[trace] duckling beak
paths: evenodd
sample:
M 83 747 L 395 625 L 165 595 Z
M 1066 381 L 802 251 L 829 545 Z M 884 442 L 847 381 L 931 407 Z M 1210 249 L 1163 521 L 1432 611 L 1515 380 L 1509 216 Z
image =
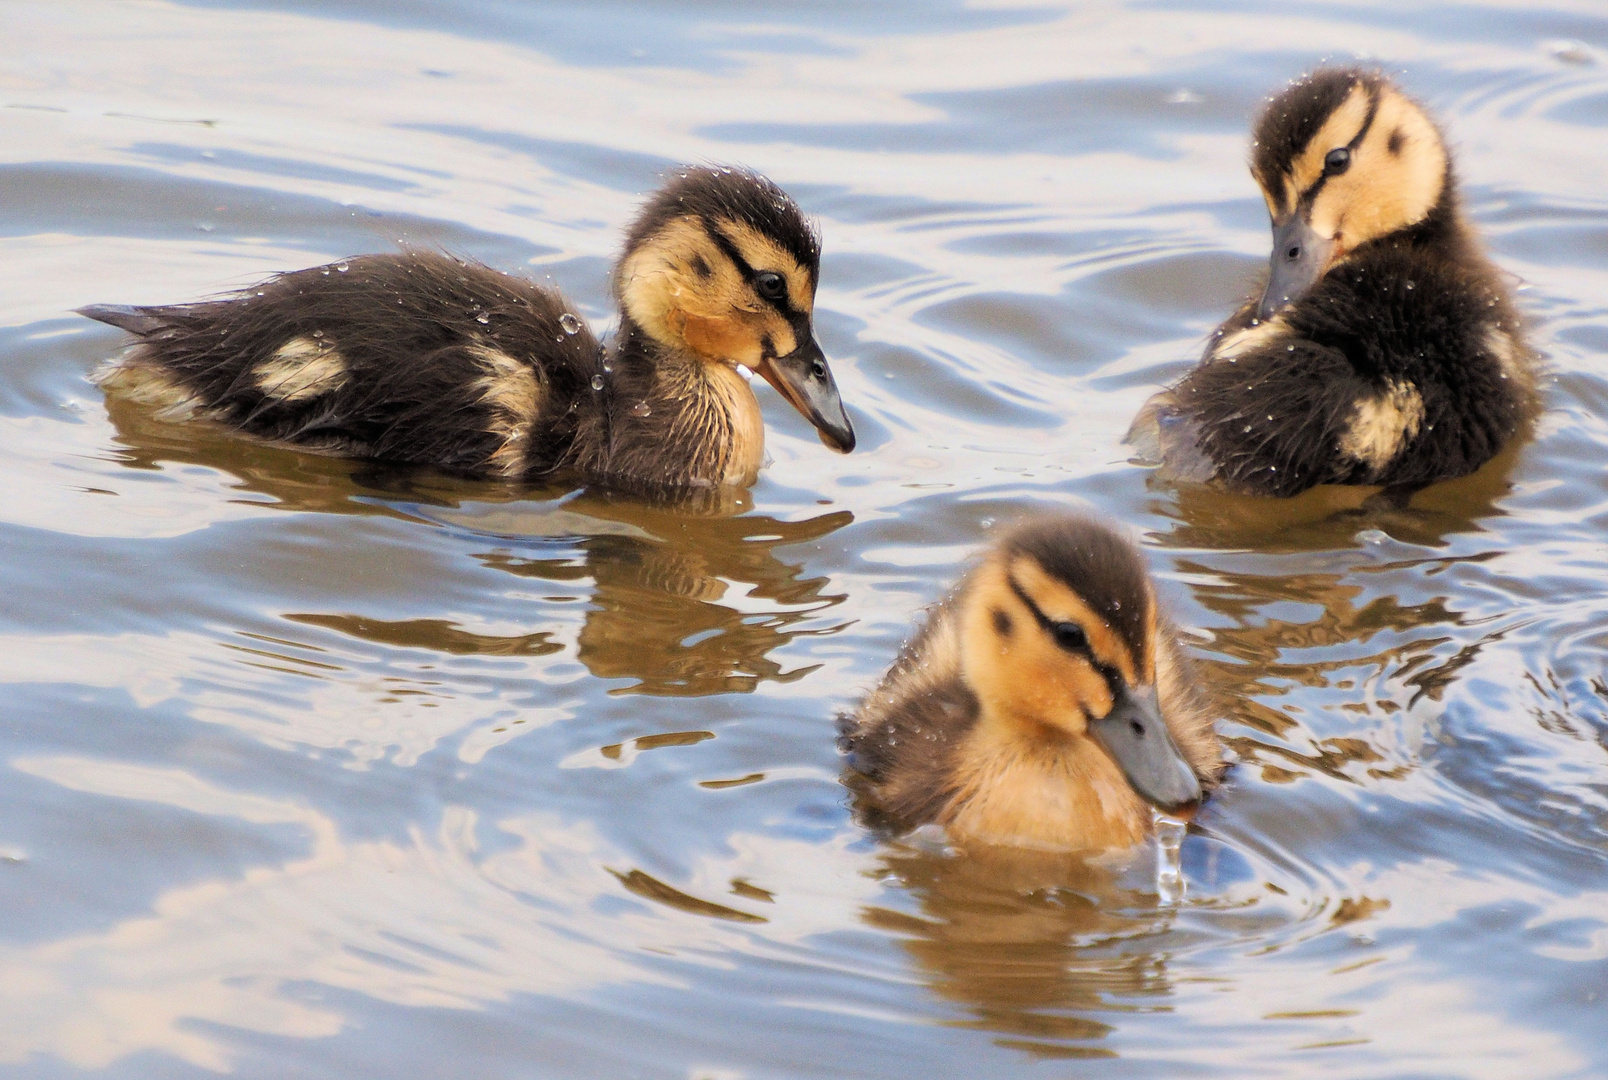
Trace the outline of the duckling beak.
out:
M 1322 237 L 1296 211 L 1282 224 L 1274 223 L 1269 280 L 1258 309 L 1258 318 L 1268 319 L 1284 307 L 1307 293 L 1321 278 L 1333 260 L 1337 245 L 1335 239 Z
M 1089 730 L 1117 763 L 1136 792 L 1163 812 L 1175 811 L 1200 801 L 1203 792 L 1194 771 L 1184 758 L 1161 715 L 1155 687 L 1136 692 L 1123 688 L 1106 717 L 1089 723 Z
M 822 351 L 812 335 L 805 334 L 801 345 L 785 356 L 763 360 L 755 370 L 792 405 L 815 426 L 822 444 L 841 453 L 851 452 L 856 444 L 856 437 L 843 405 L 830 368 Z

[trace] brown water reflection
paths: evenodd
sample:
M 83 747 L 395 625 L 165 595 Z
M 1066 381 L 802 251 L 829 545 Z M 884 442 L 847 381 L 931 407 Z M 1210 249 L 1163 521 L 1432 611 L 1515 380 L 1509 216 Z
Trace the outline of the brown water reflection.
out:
M 592 606 L 579 635 L 578 658 L 598 677 L 636 679 L 627 692 L 674 696 L 693 696 L 754 689 L 762 680 L 793 681 L 816 669 L 814 665 L 785 670 L 767 655 L 798 633 L 833 633 L 841 626 L 801 631 L 788 628 L 844 600 L 843 594 L 829 592 L 826 577 L 803 577 L 802 563 L 778 559 L 774 549 L 817 541 L 852 522 L 852 514 L 839 510 L 792 523 L 767 516 L 690 515 L 590 492 L 565 504 L 567 511 L 629 526 L 635 531 L 592 536 L 579 542 L 585 575 L 593 580 Z M 550 580 L 572 580 L 577 566 L 494 551 L 478 556 L 486 565 L 518 576 Z
M 954 855 L 907 849 L 891 850 L 882 860 L 884 876 L 895 878 L 919 899 L 920 916 L 873 906 L 863 913 L 867 924 L 898 936 L 934 994 L 967 1007 L 974 1018 L 950 1024 L 996 1033 L 995 1043 L 1048 1059 L 1114 1057 L 1116 1053 L 1097 1044 L 1118 1025 L 1095 1017 L 1144 1009 L 1132 999 L 1165 996 L 1171 988 L 1164 950 L 1143 945 L 1146 938 L 1158 942 L 1171 917 L 1155 908 L 1154 897 L 1121 886 L 1118 871 L 1074 857 L 1012 849 L 979 848 Z
M 1426 696 L 1436 702 L 1481 646 L 1446 651 L 1468 621 L 1446 594 L 1407 601 L 1376 587 L 1373 580 L 1397 570 L 1431 576 L 1453 563 L 1488 561 L 1494 552 L 1381 563 L 1369 549 L 1376 540 L 1443 550 L 1453 535 L 1486 532 L 1491 518 L 1503 515 L 1497 501 L 1508 494 L 1520 448 L 1511 447 L 1477 474 L 1396 499 L 1376 489 L 1315 488 L 1291 500 L 1271 500 L 1225 493 L 1195 485 L 1178 485 L 1175 501 L 1153 500 L 1152 508 L 1177 524 L 1155 538 L 1161 548 L 1179 551 L 1174 567 L 1193 580 L 1194 601 L 1217 618 L 1200 670 L 1223 701 L 1235 702 L 1234 719 L 1260 734 L 1231 733 L 1225 739 L 1244 762 L 1258 766 L 1264 782 L 1287 783 L 1315 773 L 1350 782 L 1403 779 L 1416 768 L 1416 754 L 1406 746 L 1390 719 Z M 1314 691 L 1339 692 L 1337 724 L 1313 724 Z M 1248 570 L 1238 552 L 1268 552 Z M 1294 698 L 1306 704 L 1280 706 Z M 1324 735 L 1325 726 L 1343 732 Z
M 1374 527 L 1406 543 L 1437 547 L 1449 534 L 1483 530 L 1482 520 L 1505 515 L 1498 501 L 1512 492 L 1512 474 L 1522 457 L 1525 440 L 1517 439 L 1474 474 L 1409 493 L 1391 493 L 1375 487 L 1319 486 L 1290 499 L 1272 499 L 1221 491 L 1204 485 L 1171 483 L 1151 474 L 1149 490 L 1162 496 L 1150 501 L 1151 512 L 1177 523 L 1171 531 L 1156 538 L 1164 547 L 1262 551 L 1270 553 L 1339 550 L 1357 547 L 1356 532 Z
M 577 639 L 577 657 L 595 677 L 636 681 L 615 691 L 684 697 L 753 690 L 761 681 L 795 681 L 819 667 L 811 664 L 788 670 L 767 655 L 798 633 L 834 633 L 842 626 L 790 629 L 844 599 L 824 577 L 804 575 L 801 561 L 784 561 L 776 549 L 819 541 L 854 521 L 849 511 L 824 512 L 795 522 L 752 513 L 747 491 L 693 492 L 642 499 L 603 490 L 469 481 L 429 470 L 338 459 L 252 442 L 206 424 L 177 425 L 156 419 L 140 406 L 109 398 L 108 411 L 132 468 L 159 469 L 168 463 L 197 464 L 235 474 L 243 491 L 269 496 L 282 510 L 333 513 L 393 513 L 464 529 L 513 544 L 473 555 L 481 565 L 524 579 L 591 584 L 590 603 Z M 387 620 L 357 613 L 298 612 L 284 617 L 380 645 L 427 649 L 453 655 L 544 656 L 563 651 L 552 630 L 506 636 L 470 632 L 443 618 Z M 558 557 L 528 554 L 529 541 L 562 543 L 570 551 Z

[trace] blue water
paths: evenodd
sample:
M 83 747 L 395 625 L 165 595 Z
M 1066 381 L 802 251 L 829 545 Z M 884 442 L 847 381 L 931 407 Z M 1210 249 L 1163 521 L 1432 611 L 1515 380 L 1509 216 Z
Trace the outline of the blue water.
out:
M 1608 1074 L 1608 318 L 1608 15 L 1590 4 L 886 4 L 393 2 L 55 3 L 8 6 L 0 88 L 0 1075 L 24 1077 L 906 1077 L 1592 1077 Z M 664 168 L 702 159 L 756 166 L 792 192 L 825 234 L 818 327 L 861 438 L 853 456 L 829 455 L 802 420 L 764 391 L 772 466 L 734 513 L 696 515 L 607 496 L 388 474 L 153 419 L 86 380 L 122 340 L 72 307 L 192 299 L 325 259 L 405 245 L 439 247 L 557 283 L 594 322 L 610 320 L 606 278 L 625 222 Z M 1448 128 L 1470 210 L 1519 293 L 1552 368 L 1536 437 L 1476 475 L 1382 510 L 1327 492 L 1280 504 L 1175 488 L 1128 463 L 1119 438 L 1145 395 L 1183 371 L 1266 259 L 1266 213 L 1245 169 L 1248 122 L 1264 95 L 1324 57 L 1378 63 L 1434 109 Z M 831 729 L 994 523 L 1045 505 L 1095 505 L 1135 530 L 1208 681 L 1232 703 L 1220 726 L 1239 762 L 1184 841 L 1185 901 L 1158 903 L 1147 850 L 1118 866 L 1069 867 L 869 838 L 846 809 Z

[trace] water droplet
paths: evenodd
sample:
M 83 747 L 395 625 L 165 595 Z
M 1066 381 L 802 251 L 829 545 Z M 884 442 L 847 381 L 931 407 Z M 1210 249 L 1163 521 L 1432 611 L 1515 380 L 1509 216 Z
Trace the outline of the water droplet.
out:
M 995 524 L 995 519 L 991 517 L 985 517 L 979 521 L 980 528 L 989 529 Z
M 1414 289 L 1414 282 L 1408 280 L 1405 284 L 1405 289 L 1410 291 L 1410 290 Z
M 1188 826 L 1183 822 L 1158 814 L 1154 815 L 1157 847 L 1156 887 L 1159 901 L 1164 904 L 1172 905 L 1182 901 L 1186 892 L 1186 885 L 1181 866 L 1181 845 Z
M 602 375 L 594 375 L 591 381 L 591 386 L 594 391 L 601 391 L 604 386 L 604 380 Z
M 582 325 L 579 319 L 573 313 L 565 312 L 559 318 L 560 325 L 566 334 L 570 335 L 574 335 L 580 332 Z
M 1294 352 L 1296 347 L 1292 344 L 1289 345 L 1287 345 L 1287 352 Z
M 489 313 L 482 312 L 476 316 L 476 321 L 483 325 L 488 325 L 490 321 Z
M 320 329 L 316 329 L 312 332 L 312 336 L 316 339 L 320 339 L 324 337 L 324 332 Z
M 335 269 L 339 272 L 344 273 L 349 270 L 349 265 L 346 261 L 336 264 Z
M 649 404 L 645 401 L 640 401 L 630 409 L 630 415 L 637 417 L 646 417 L 650 415 L 651 411 Z
M 329 276 L 331 270 L 327 267 L 320 268 L 320 273 L 324 276 Z

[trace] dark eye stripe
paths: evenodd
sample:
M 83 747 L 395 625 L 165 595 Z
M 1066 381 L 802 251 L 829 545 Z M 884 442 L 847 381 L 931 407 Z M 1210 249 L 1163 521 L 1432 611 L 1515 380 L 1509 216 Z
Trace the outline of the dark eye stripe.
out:
M 1357 148 L 1370 130 L 1378 111 L 1381 92 L 1376 88 L 1370 91 L 1368 109 L 1362 126 L 1345 148 L 1354 154 Z M 1324 171 L 1308 190 L 1299 197 L 1298 206 L 1310 206 L 1316 199 L 1326 182 L 1332 174 Z
M 706 233 L 714 244 L 732 261 L 744 278 L 752 283 L 759 275 L 740 253 L 734 243 L 710 221 L 706 219 L 700 219 Z M 784 287 L 781 297 L 771 300 L 786 313 L 790 314 L 794 312 L 791 302 L 786 276 L 782 274 Z
M 1093 654 L 1085 639 L 1083 647 L 1076 650 L 1076 654 L 1083 656 L 1106 683 L 1108 690 L 1114 701 L 1124 687 L 1125 683 L 1118 669 L 1097 659 Z M 1054 638 L 1056 622 L 1047 617 L 1010 573 L 1006 573 L 1006 581 L 1013 593 L 1027 608 L 1039 625 Z

